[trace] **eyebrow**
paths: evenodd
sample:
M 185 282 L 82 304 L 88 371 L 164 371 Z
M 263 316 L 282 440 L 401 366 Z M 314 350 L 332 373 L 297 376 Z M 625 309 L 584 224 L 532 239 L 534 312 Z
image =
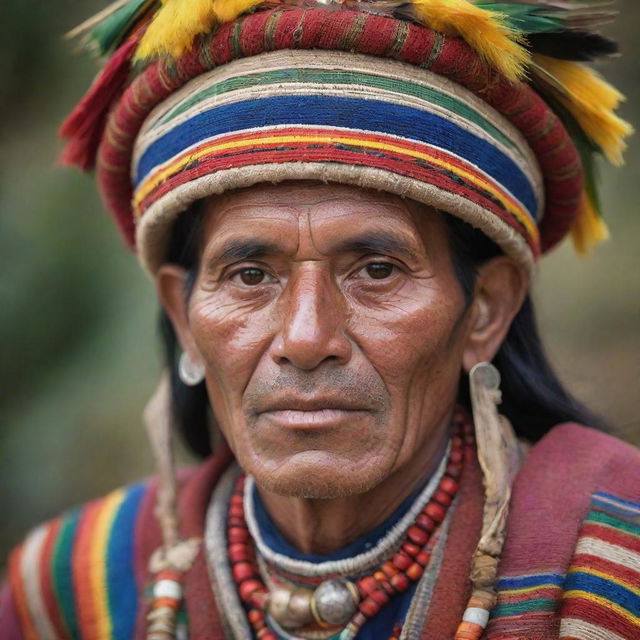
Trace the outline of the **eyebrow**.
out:
M 391 233 L 378 231 L 363 233 L 338 242 L 330 251 L 333 253 L 380 254 L 394 254 L 403 256 L 407 258 L 416 258 L 416 253 L 407 242 Z M 280 253 L 281 249 L 277 244 L 249 239 L 238 239 L 227 242 L 213 258 L 213 262 L 242 261 Z
M 346 252 L 364 254 L 394 254 L 403 256 L 407 258 L 415 258 L 417 254 L 413 247 L 404 240 L 391 233 L 385 232 L 368 232 L 356 236 L 350 237 L 339 243 L 334 247 L 334 251 L 339 252 Z
M 236 260 L 240 261 L 280 252 L 276 244 L 262 242 L 250 240 L 241 239 L 231 241 L 225 245 L 220 253 L 215 256 L 215 261 L 223 261 Z

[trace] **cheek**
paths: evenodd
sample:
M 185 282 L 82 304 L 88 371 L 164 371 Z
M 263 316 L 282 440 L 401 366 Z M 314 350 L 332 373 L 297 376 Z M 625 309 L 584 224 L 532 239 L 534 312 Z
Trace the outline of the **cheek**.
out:
M 222 425 L 229 419 L 233 419 L 232 413 L 241 410 L 242 395 L 257 364 L 267 348 L 272 338 L 273 317 L 266 309 L 252 310 L 241 309 L 235 304 L 226 304 L 224 300 L 207 292 L 193 295 L 190 305 L 189 318 L 192 335 L 207 369 L 207 383 L 211 402 Z
M 405 297 L 402 305 L 397 304 L 391 309 L 353 314 L 353 326 L 360 327 L 357 338 L 365 355 L 384 381 L 391 400 L 391 413 L 389 417 L 387 445 L 394 449 L 395 467 L 401 467 L 434 443 L 434 435 L 443 424 L 456 400 L 462 361 L 464 328 L 463 324 L 464 300 L 455 293 L 456 288 L 440 288 L 430 283 L 420 287 L 411 295 Z
M 350 322 L 353 333 L 367 357 L 385 381 L 391 395 L 409 397 L 414 387 L 425 387 L 439 382 L 443 373 L 453 370 L 457 373 L 460 368 L 462 333 L 458 328 L 465 304 L 452 282 L 448 287 L 431 280 L 426 280 L 405 288 L 395 300 L 381 308 L 354 309 Z

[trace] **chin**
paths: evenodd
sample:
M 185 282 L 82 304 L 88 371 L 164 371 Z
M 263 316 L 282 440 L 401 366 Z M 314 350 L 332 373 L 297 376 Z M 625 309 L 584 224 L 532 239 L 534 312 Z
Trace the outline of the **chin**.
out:
M 329 454 L 325 451 L 306 451 L 288 457 L 277 462 L 271 461 L 267 464 L 259 464 L 248 472 L 253 475 L 257 484 L 266 490 L 279 495 L 298 498 L 327 500 L 365 493 L 371 490 L 388 476 L 389 471 L 380 460 L 366 459 L 352 460 L 341 456 Z

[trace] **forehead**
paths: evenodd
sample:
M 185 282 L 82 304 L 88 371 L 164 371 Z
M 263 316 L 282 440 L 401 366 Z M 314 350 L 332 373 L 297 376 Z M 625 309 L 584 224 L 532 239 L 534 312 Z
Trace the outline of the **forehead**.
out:
M 264 235 L 282 244 L 306 231 L 313 236 L 314 241 L 322 251 L 323 245 L 328 249 L 332 242 L 347 236 L 368 232 L 389 234 L 410 245 L 434 244 L 436 236 L 444 236 L 444 226 L 440 215 L 427 207 L 391 194 L 345 185 L 298 181 L 271 185 L 259 185 L 208 199 L 204 202 L 206 243 L 223 243 L 229 239 L 244 235 Z

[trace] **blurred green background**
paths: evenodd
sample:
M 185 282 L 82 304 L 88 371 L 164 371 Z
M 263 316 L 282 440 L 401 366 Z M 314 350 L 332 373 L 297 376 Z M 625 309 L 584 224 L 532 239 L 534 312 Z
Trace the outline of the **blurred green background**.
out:
M 0 373 L 0 558 L 32 526 L 66 508 L 153 472 L 141 421 L 141 411 L 156 382 L 160 363 L 156 332 L 156 303 L 152 285 L 121 241 L 97 197 L 91 178 L 54 165 L 61 146 L 55 134 L 58 126 L 88 86 L 97 68 L 95 61 L 73 53 L 73 45 L 60 36 L 105 4 L 105 0 L 4 0 L 0 5 L 0 253 L 3 262 L 0 280 L 0 334 L 3 340 Z M 567 244 L 543 261 L 535 288 L 539 317 L 551 356 L 570 389 L 612 423 L 621 437 L 640 444 L 640 421 L 637 403 L 640 393 L 640 218 L 638 211 L 640 175 L 640 144 L 633 140 L 622 172 L 602 166 L 603 200 L 613 239 L 586 259 L 578 258 Z M 636 124 L 640 93 L 638 26 L 640 22 L 640 4 L 634 0 L 618 0 L 623 19 L 606 31 L 621 41 L 624 57 L 607 62 L 606 75 L 629 96 L 621 114 Z

